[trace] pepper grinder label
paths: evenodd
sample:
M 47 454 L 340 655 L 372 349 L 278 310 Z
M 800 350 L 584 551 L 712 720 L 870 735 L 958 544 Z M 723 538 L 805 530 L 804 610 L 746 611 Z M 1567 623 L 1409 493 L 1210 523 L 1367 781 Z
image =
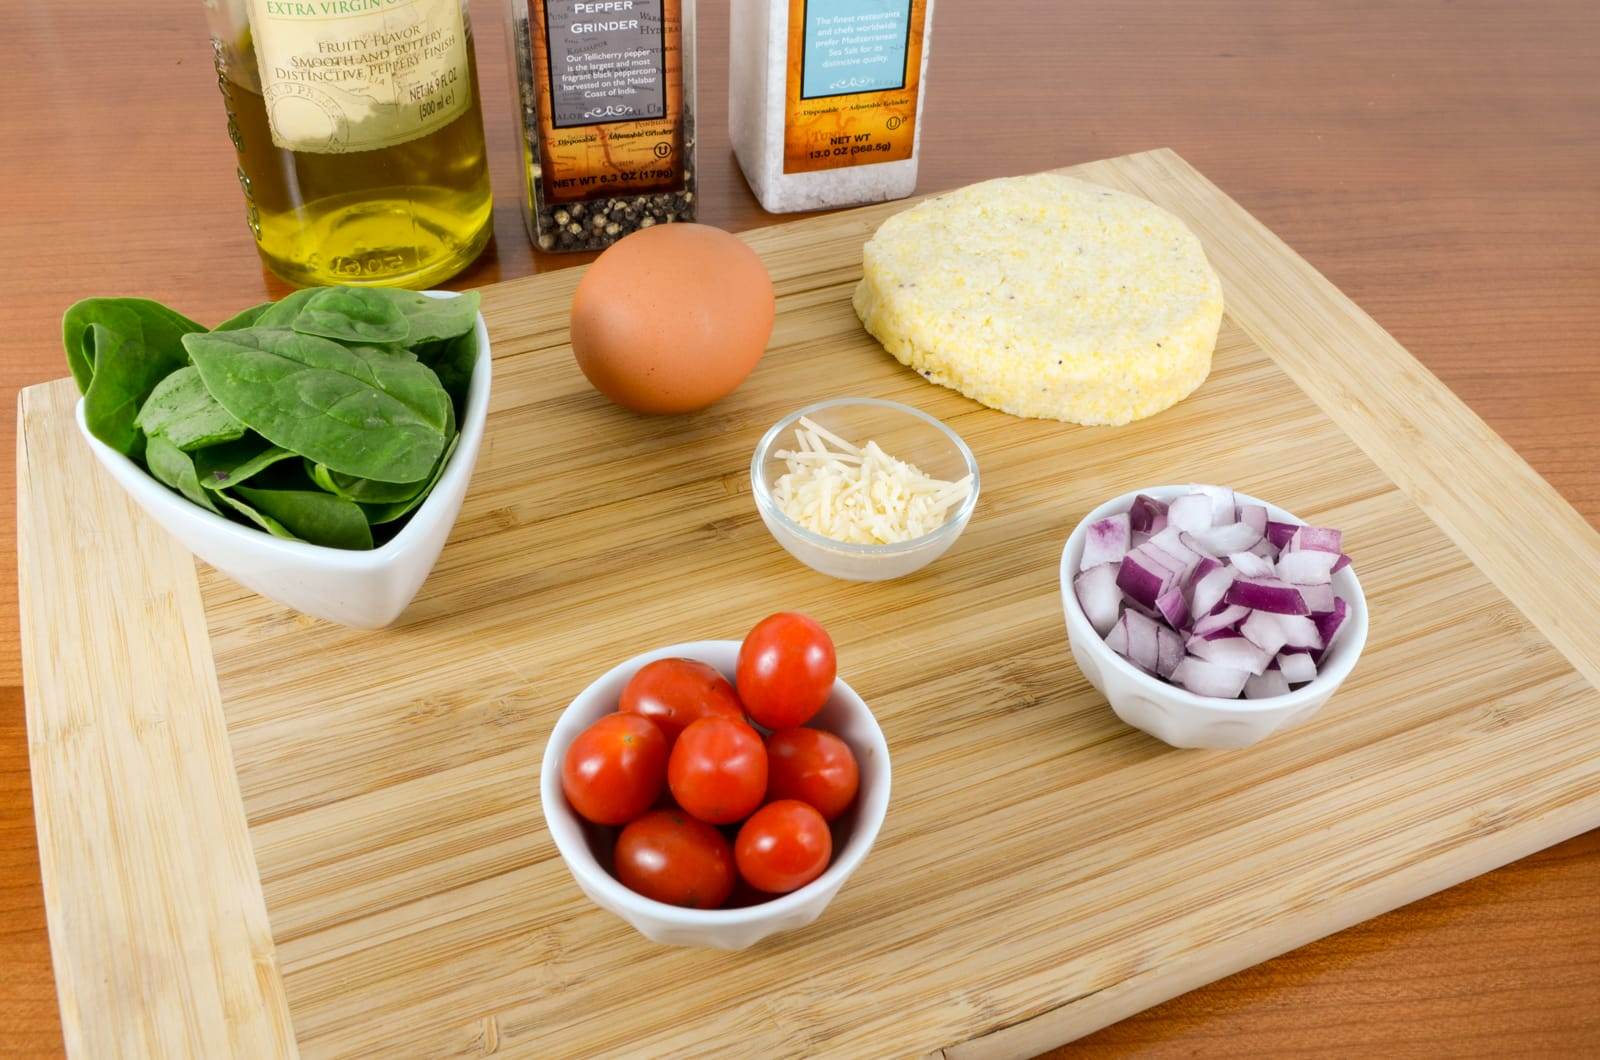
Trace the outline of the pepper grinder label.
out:
M 681 6 L 678 0 L 532 0 L 529 30 L 539 114 L 539 149 L 545 199 L 554 202 L 574 202 L 601 196 L 625 196 L 678 187 L 683 181 Z
M 809 172 L 908 159 L 912 156 L 927 0 L 790 0 L 784 147 L 784 173 Z

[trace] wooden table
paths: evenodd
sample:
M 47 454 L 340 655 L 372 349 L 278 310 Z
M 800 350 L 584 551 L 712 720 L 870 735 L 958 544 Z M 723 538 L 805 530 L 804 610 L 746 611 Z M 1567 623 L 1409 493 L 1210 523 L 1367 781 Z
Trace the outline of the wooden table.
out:
M 1371 0 L 1355 1 L 1121 0 L 946 2 L 937 14 L 921 186 L 925 190 L 1160 146 L 1173 146 L 1315 264 L 1440 376 L 1593 521 L 1600 517 L 1600 168 L 1600 10 L 1588 0 Z M 7 391 L 65 373 L 57 336 L 61 309 L 84 294 L 147 294 L 206 321 L 285 288 L 261 274 L 246 230 L 198 3 L 109 1 L 95 5 L 15 4 L 0 24 L 0 63 L 9 73 L 0 168 L 0 266 L 7 347 L 0 374 Z M 1592 833 L 1152 1009 L 1076 1044 L 1071 1051 L 1092 1054 L 1491 1053 L 1513 1048 L 1544 1054 L 1600 1051 L 1600 833 Z M 0 1052 L 52 1054 L 61 1048 L 35 850 L 17 649 L 15 581 L 0 584 Z M 531 252 L 522 230 L 500 4 L 473 3 L 497 199 L 495 245 L 456 285 L 471 286 L 574 263 Z M 735 229 L 769 223 L 740 179 L 725 140 L 726 4 L 704 3 L 701 10 L 701 220 Z M 0 536 L 13 548 L 14 477 L 8 460 L 0 484 Z M 14 419 L 6 419 L 0 444 L 14 444 Z

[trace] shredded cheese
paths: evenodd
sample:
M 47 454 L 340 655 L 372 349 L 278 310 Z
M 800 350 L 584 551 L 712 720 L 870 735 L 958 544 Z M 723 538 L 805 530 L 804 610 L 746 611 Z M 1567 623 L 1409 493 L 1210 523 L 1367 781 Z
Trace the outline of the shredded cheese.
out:
M 786 462 L 787 472 L 779 477 L 773 490 L 779 508 L 790 518 L 807 529 L 837 541 L 856 544 L 892 544 L 926 535 L 945 523 L 951 510 L 961 504 L 971 492 L 971 474 L 953 482 L 931 478 L 916 466 L 888 455 L 873 440 L 859 447 L 803 416 L 795 429 L 795 449 L 778 451 L 775 455 Z

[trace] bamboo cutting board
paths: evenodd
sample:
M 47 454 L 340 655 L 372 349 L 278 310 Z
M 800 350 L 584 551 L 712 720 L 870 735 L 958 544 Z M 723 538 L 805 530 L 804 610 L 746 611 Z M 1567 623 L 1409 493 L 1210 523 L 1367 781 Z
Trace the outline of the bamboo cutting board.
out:
M 301 618 L 197 566 L 119 493 L 76 435 L 67 380 L 23 392 L 19 441 L 20 560 L 29 728 L 46 903 L 68 1047 L 77 1055 L 575 1055 L 1026 1054 L 1600 824 L 1600 536 L 1414 359 L 1291 251 L 1171 152 L 1080 165 L 1074 175 L 1149 197 L 1192 225 L 1223 280 L 1228 308 L 1210 381 L 1175 409 L 1124 429 L 1015 420 L 920 381 L 863 334 L 849 305 L 863 240 L 899 203 L 792 223 L 748 234 L 774 274 L 780 311 L 769 354 L 744 388 L 705 414 L 637 419 L 592 393 L 572 363 L 564 326 L 578 269 L 501 285 L 484 292 L 497 363 L 489 432 L 461 519 L 429 583 L 396 628 L 364 634 Z M 612 663 L 663 642 L 737 636 L 765 613 L 793 607 L 817 616 L 835 635 L 843 673 L 874 708 L 892 747 L 896 791 L 877 847 L 819 922 L 738 954 L 655 947 L 581 896 L 545 835 L 536 795 L 536 765 L 554 718 L 576 692 Z M 1061 619 L 1055 564 L 1071 526 L 1104 498 L 1148 483 L 1224 482 L 1345 531 L 1370 602 L 1371 638 L 1355 674 L 1308 724 L 1241 752 L 1176 751 L 1120 723 L 1072 664 Z M 763 529 L 748 494 L 748 454 L 764 428 L 797 405 L 840 393 L 878 395 L 920 406 L 960 431 L 980 460 L 985 491 L 969 529 L 947 557 L 912 578 L 876 586 L 830 581 L 792 562 Z

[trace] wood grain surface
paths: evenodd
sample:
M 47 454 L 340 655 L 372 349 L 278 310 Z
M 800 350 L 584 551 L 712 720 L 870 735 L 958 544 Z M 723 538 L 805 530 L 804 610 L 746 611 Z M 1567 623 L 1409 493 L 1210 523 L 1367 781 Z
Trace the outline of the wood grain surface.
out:
M 706 412 L 664 420 L 628 415 L 596 394 L 573 365 L 565 329 L 576 270 L 484 288 L 497 379 L 482 457 L 447 551 L 402 621 L 378 633 L 319 624 L 187 562 L 76 444 L 68 379 L 22 392 L 23 645 L 44 880 L 67 1035 L 85 1054 L 280 1051 L 289 1025 L 305 1055 L 719 1053 L 794 1056 L 944 1051 L 949 1060 L 1029 1054 L 1596 826 L 1600 812 L 1600 535 L 1365 314 L 1177 155 L 1164 150 L 1076 166 L 1070 173 L 1144 195 L 1189 221 L 1230 301 L 1209 380 L 1175 409 L 1120 429 L 1018 420 L 932 386 L 886 357 L 849 308 L 866 237 L 904 202 L 837 213 L 747 233 L 775 282 L 779 312 L 765 359 L 739 390 Z M 614 660 L 682 636 L 728 636 L 795 600 L 829 626 L 852 684 L 872 706 L 894 753 L 898 796 L 875 851 L 820 922 L 738 955 L 656 947 L 582 898 L 540 826 L 530 770 L 566 699 Z M 1165 479 L 1226 482 L 1346 533 L 1373 621 L 1361 664 L 1323 714 L 1244 753 L 1178 752 L 1123 725 L 1065 656 L 1055 573 L 1061 540 L 1101 498 Z M 914 577 L 866 585 L 823 578 L 784 556 L 753 511 L 744 466 L 757 437 L 797 403 L 855 393 L 916 404 L 962 433 L 984 471 L 984 501 L 952 554 Z
M 1600 12 L 1586 0 L 1255 4 L 1249 0 L 1042 3 L 1017 0 L 941 8 L 932 60 L 923 189 L 1166 144 L 1178 149 L 1328 275 L 1452 387 L 1589 518 L 1600 516 L 1600 432 L 1593 335 L 1600 333 L 1600 112 Z M 1 15 L 0 51 L 12 71 L 0 168 L 0 262 L 7 340 L 0 376 L 9 390 L 61 374 L 55 322 L 66 303 L 87 293 L 147 293 L 209 320 L 278 288 L 263 281 L 244 228 L 197 4 L 113 1 L 95 6 L 27 5 Z M 1590 835 L 1140 1015 L 1078 1045 L 1087 1051 L 1393 1052 L 1593 1051 L 1600 1042 L 1600 844 Z M 48 1053 L 61 1045 L 40 907 L 15 643 L 15 588 L 6 581 L 0 610 L 0 772 L 0 1049 Z M 566 263 L 530 256 L 516 212 L 514 153 L 497 5 L 475 4 L 497 195 L 497 246 L 459 282 L 468 285 Z M 737 228 L 765 223 L 720 141 L 708 132 L 701 160 L 703 219 Z M 722 12 L 703 4 L 702 128 L 718 130 L 724 113 Z M 0 521 L 13 525 L 11 480 L 0 491 Z

